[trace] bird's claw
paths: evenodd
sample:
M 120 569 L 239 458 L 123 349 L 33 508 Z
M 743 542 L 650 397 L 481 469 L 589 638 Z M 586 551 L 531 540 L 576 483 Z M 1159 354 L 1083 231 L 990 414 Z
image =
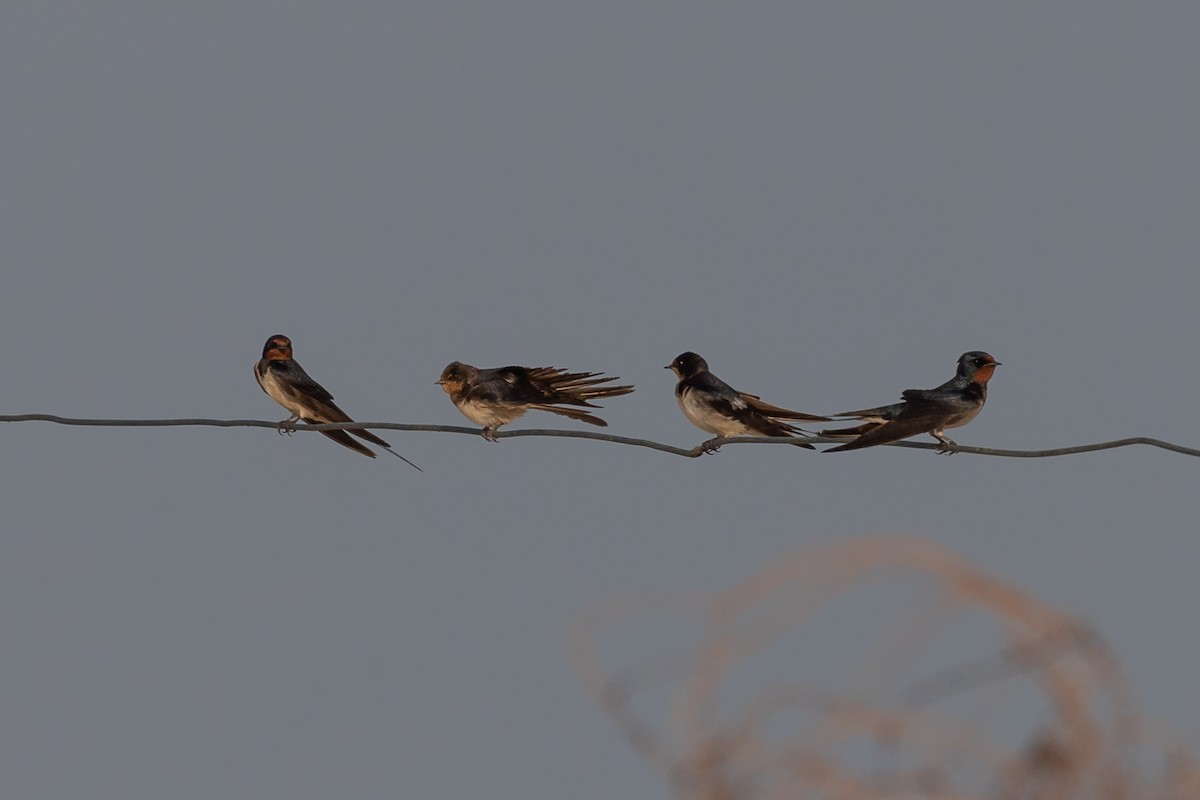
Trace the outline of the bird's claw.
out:
M 499 441 L 499 439 L 496 435 L 496 429 L 492 428 L 482 428 L 481 433 L 482 437 L 487 441 L 495 443 Z
M 702 454 L 714 454 L 719 451 L 721 444 L 721 437 L 716 437 L 702 443 L 700 446 L 700 450 Z
M 298 418 L 293 417 L 280 421 L 277 425 L 277 434 L 290 436 L 295 432 L 296 428 L 295 423 Z
M 940 455 L 952 455 L 959 452 L 956 442 L 948 438 L 939 438 L 939 444 L 935 447 L 935 452 Z

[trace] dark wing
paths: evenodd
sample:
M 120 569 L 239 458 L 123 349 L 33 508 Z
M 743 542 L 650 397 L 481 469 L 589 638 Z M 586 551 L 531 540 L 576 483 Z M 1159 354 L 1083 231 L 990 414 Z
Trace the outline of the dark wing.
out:
M 793 436 L 805 433 L 801 429 L 786 423 L 778 421 L 763 415 L 751 409 L 733 412 L 733 417 L 748 427 L 766 436 L 779 437 Z
M 493 369 L 480 370 L 475 383 L 467 390 L 466 399 L 493 404 L 527 405 L 545 401 L 545 396 L 532 382 L 529 369 L 517 366 L 511 366 Z
M 937 408 L 947 420 L 957 418 L 964 414 L 971 415 L 978 412 L 986 397 L 986 388 L 973 385 L 965 389 L 958 389 L 946 391 L 932 390 L 909 390 L 905 395 L 909 405 Z
M 905 407 L 905 403 L 897 403 L 873 408 L 842 412 L 832 415 L 838 418 L 848 418 L 869 420 L 876 421 L 886 421 L 895 418 Z
M 298 394 L 303 395 L 306 404 L 312 409 L 312 413 L 303 417 L 304 421 L 311 424 L 350 422 L 355 421 L 336 404 L 331 394 L 322 386 L 308 375 L 298 363 L 292 361 L 286 370 L 289 387 Z M 376 454 L 347 435 L 352 434 L 372 443 L 384 447 L 391 447 L 386 441 L 364 429 L 348 429 L 340 431 L 321 431 L 324 435 L 351 449 L 374 458 Z
M 909 390 L 904 393 L 907 402 L 903 406 L 902 410 L 889 420 L 867 430 L 854 440 L 824 452 L 833 452 L 851 450 L 897 441 L 936 429 L 942 425 L 951 409 L 945 401 L 945 394 L 935 398 L 924 399 L 916 394 L 909 396 L 909 391 L 922 392 L 929 390 Z
M 907 389 L 902 392 L 902 396 L 907 403 L 919 403 L 923 402 L 928 403 L 945 403 L 953 398 L 954 394 L 939 387 L 935 389 Z
M 760 397 L 741 391 L 740 396 L 752 409 L 771 417 L 786 419 L 792 419 L 808 421 L 830 421 L 829 417 L 814 415 L 782 408 L 762 401 Z
M 807 434 L 802 429 L 761 413 L 747 404 L 740 409 L 735 408 L 731 416 L 748 427 L 766 436 L 777 437 L 789 437 Z M 814 449 L 811 444 L 796 442 L 797 445 L 810 449 Z
M 882 424 L 897 417 L 906 407 L 906 403 L 897 403 L 884 406 L 853 411 L 839 412 L 833 417 L 851 419 L 864 420 L 865 424 L 847 428 L 826 429 L 820 430 L 820 435 L 829 437 L 844 436 L 860 436 L 878 427 Z
M 290 391 L 297 396 L 322 404 L 336 407 L 333 403 L 333 397 L 326 389 L 308 375 L 304 369 L 295 361 L 272 361 L 267 367 L 280 374 Z
M 818 432 L 821 437 L 857 437 L 862 435 L 869 431 L 878 427 L 883 423 L 877 422 L 866 422 L 865 424 L 847 428 L 823 429 Z
M 751 429 L 765 436 L 780 437 L 792 436 L 803 433 L 800 429 L 786 423 L 775 420 L 758 409 L 754 403 L 770 408 L 774 407 L 764 403 L 755 396 L 737 391 L 713 374 L 705 372 L 694 376 L 683 382 L 683 386 L 697 392 L 714 413 L 736 420 Z

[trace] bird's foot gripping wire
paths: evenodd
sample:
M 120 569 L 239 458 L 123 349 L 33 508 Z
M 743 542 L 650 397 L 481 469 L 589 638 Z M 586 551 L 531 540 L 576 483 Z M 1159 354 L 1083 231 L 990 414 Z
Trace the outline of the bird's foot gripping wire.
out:
M 940 455 L 952 455 L 959 452 L 957 443 L 951 439 L 944 436 L 935 436 L 939 443 L 936 448 L 935 452 Z

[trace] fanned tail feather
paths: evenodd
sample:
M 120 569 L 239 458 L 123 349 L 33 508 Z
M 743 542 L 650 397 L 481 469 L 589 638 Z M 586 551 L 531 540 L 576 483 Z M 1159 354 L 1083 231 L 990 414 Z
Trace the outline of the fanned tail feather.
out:
M 624 395 L 633 392 L 635 387 L 631 385 L 602 386 L 620 378 L 599 373 L 583 372 L 572 373 L 553 367 L 541 367 L 528 370 L 530 380 L 541 390 L 545 392 L 549 403 L 560 403 L 590 407 L 598 407 L 587 400 Z

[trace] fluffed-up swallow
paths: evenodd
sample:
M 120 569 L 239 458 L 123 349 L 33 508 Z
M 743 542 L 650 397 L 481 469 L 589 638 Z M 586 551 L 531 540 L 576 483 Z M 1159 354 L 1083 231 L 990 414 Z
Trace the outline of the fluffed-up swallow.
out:
M 976 417 L 984 406 L 987 395 L 987 385 L 999 363 L 989 353 L 971 350 L 959 357 L 955 377 L 933 389 L 909 389 L 902 392 L 902 402 L 874 408 L 838 413 L 835 417 L 863 420 L 864 424 L 855 427 L 820 431 L 822 436 L 857 436 L 853 441 L 824 451 L 833 452 L 852 450 L 901 440 L 920 433 L 928 433 L 939 441 L 938 453 L 953 453 L 956 443 L 944 435 L 944 429 L 963 426 Z
M 353 422 L 352 418 L 336 405 L 331 394 L 307 374 L 293 358 L 292 342 L 286 335 L 273 335 L 265 342 L 261 359 L 254 365 L 254 374 L 258 383 L 266 394 L 291 413 L 290 417 L 279 423 L 281 432 L 289 429 L 292 424 L 300 420 L 310 424 Z M 371 458 L 376 458 L 375 452 L 353 438 L 350 434 L 382 447 L 420 471 L 416 465 L 391 449 L 390 444 L 365 429 L 349 429 L 321 431 L 323 435 L 348 448 Z
M 437 382 L 467 418 L 482 428 L 482 436 L 489 441 L 497 441 L 496 432 L 499 427 L 515 420 L 531 409 L 550 412 L 598 426 L 607 426 L 607 422 L 587 411 L 563 406 L 598 408 L 588 400 L 624 395 L 635 390 L 631 385 L 606 386 L 602 385 L 620 379 L 589 372 L 572 373 L 553 367 L 530 368 L 521 366 L 481 369 L 455 360 L 446 366 Z
M 679 379 L 675 389 L 675 396 L 684 415 L 697 427 L 720 438 L 725 437 L 750 436 L 783 437 L 804 434 L 803 430 L 782 420 L 827 421 L 831 418 L 782 408 L 762 401 L 760 397 L 734 389 L 711 372 L 705 359 L 693 352 L 685 352 L 664 368 L 673 370 Z M 808 443 L 797 442 L 799 446 L 814 449 Z M 708 451 L 717 447 L 707 446 Z

